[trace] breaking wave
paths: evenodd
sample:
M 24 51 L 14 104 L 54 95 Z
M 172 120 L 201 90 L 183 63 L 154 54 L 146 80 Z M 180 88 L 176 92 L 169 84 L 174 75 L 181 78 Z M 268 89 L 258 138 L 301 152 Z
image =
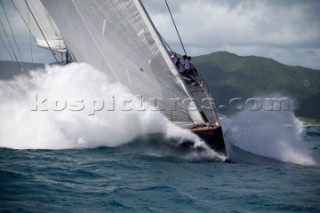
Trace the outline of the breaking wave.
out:
M 315 165 L 317 164 L 312 157 L 311 151 L 304 140 L 303 141 L 304 127 L 303 123 L 296 118 L 293 112 L 289 111 L 265 111 L 267 110 L 251 111 L 247 110 L 239 113 L 231 119 L 225 119 L 224 122 L 226 140 L 231 144 L 241 149 L 251 153 L 269 158 L 292 163 L 304 165 Z
M 143 135 L 158 133 L 179 143 L 185 140 L 193 141 L 195 146 L 203 146 L 207 151 L 207 155 L 214 157 L 220 156 L 208 148 L 202 140 L 188 130 L 182 129 L 169 122 L 165 116 L 158 112 L 153 110 L 140 111 L 123 109 L 122 101 L 136 98 L 128 92 L 126 88 L 118 83 L 110 83 L 106 75 L 87 64 L 79 63 L 73 63 L 66 66 L 48 66 L 43 70 L 32 71 L 26 75 L 20 75 L 9 81 L 0 81 L 0 147 L 19 149 L 59 149 L 82 148 L 91 148 L 103 146 L 113 147 L 125 144 Z

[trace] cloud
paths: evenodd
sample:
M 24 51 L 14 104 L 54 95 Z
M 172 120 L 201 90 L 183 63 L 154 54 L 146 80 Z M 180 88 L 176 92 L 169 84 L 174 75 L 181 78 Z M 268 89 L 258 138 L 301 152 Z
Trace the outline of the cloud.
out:
M 191 55 L 200 55 L 222 50 L 230 51 L 240 55 L 254 55 L 268 57 L 272 58 L 286 64 L 306 66 L 320 69 L 320 26 L 320 0 L 307 0 L 303 1 L 299 0 L 262 0 L 258 1 L 254 0 L 244 0 L 240 1 L 232 0 L 226 0 L 222 1 L 218 0 L 167 0 L 169 4 L 187 51 Z M 154 0 L 142 0 L 143 3 L 157 28 L 172 48 L 179 52 L 183 52 L 169 14 L 164 1 Z M 12 21 L 15 35 L 20 35 L 19 42 L 23 44 L 21 49 L 28 49 L 28 53 L 23 52 L 23 58 L 31 61 L 29 33 L 24 23 L 9 0 L 2 0 Z M 32 52 L 38 60 L 43 60 L 44 50 L 33 45 L 35 51 Z M 0 58 L 10 59 L 1 42 Z M 46 61 L 52 60 L 51 54 L 45 50 Z M 1 8 L 0 18 L 4 22 L 5 18 Z M 4 38 L 3 30 L 0 30 L 0 35 Z M 10 32 L 7 26 L 5 31 Z
M 320 16 L 318 12 L 320 9 L 320 2 L 312 0 L 307 1 L 285 0 L 280 1 L 272 0 L 266 0 L 256 1 L 252 0 L 236 1 L 229 0 L 223 1 L 202 0 L 194 1 L 189 0 L 183 1 L 168 1 L 179 30 L 183 38 L 187 50 L 190 55 L 196 55 L 208 53 L 220 50 L 229 50 L 241 55 L 245 55 L 249 54 L 270 57 L 285 63 L 320 68 L 320 63 L 314 59 L 319 56 L 320 42 Z M 157 28 L 163 36 L 172 47 L 177 48 L 181 53 L 181 47 L 179 50 L 179 41 L 164 2 L 143 0 L 143 2 Z M 315 55 L 306 54 L 311 50 Z

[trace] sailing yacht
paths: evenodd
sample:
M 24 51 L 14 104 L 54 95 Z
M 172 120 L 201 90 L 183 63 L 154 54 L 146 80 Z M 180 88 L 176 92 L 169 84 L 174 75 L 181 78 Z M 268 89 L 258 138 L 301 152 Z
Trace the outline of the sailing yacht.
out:
M 170 57 L 169 52 L 140 0 L 31 0 L 13 0 L 14 4 L 31 31 L 37 44 L 42 47 L 48 48 L 53 51 L 66 52 L 70 55 L 73 61 L 87 63 L 106 73 L 112 82 L 119 82 L 127 87 L 132 94 L 140 94 L 145 100 L 158 99 L 164 100 L 164 109 L 160 111 L 175 124 L 185 129 L 189 129 L 203 139 L 209 147 L 222 154 L 226 155 L 225 145 L 220 122 L 213 99 L 206 85 L 199 72 L 193 74 L 198 83 L 194 84 L 185 81 Z M 28 22 L 30 14 L 34 17 L 34 22 Z M 182 146 L 190 147 L 187 143 Z

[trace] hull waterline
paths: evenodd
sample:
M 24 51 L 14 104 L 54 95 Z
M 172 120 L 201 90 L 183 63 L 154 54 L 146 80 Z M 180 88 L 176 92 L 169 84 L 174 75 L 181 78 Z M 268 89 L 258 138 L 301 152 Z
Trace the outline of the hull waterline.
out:
M 226 151 L 224 139 L 221 126 L 220 126 L 212 128 L 213 127 L 194 128 L 190 130 L 197 135 L 203 140 L 204 140 L 209 147 L 217 152 L 221 154 L 226 155 Z

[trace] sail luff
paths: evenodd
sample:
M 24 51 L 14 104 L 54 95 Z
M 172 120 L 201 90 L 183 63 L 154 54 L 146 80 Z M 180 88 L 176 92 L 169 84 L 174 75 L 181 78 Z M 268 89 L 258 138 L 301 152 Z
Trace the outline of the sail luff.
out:
M 169 68 L 170 72 L 174 75 L 175 79 L 181 87 L 186 93 L 192 101 L 189 103 L 192 107 L 196 107 L 197 109 L 195 113 L 195 111 L 191 111 L 192 113 L 193 114 L 189 113 L 190 116 L 195 123 L 205 123 L 199 111 L 199 107 L 197 105 L 194 101 L 192 96 L 188 90 L 179 72 L 169 56 L 169 55 L 162 40 L 159 36 L 151 19 L 149 16 L 140 0 L 133 0 L 143 19 L 149 30 L 159 49 L 160 50 L 163 57 Z

